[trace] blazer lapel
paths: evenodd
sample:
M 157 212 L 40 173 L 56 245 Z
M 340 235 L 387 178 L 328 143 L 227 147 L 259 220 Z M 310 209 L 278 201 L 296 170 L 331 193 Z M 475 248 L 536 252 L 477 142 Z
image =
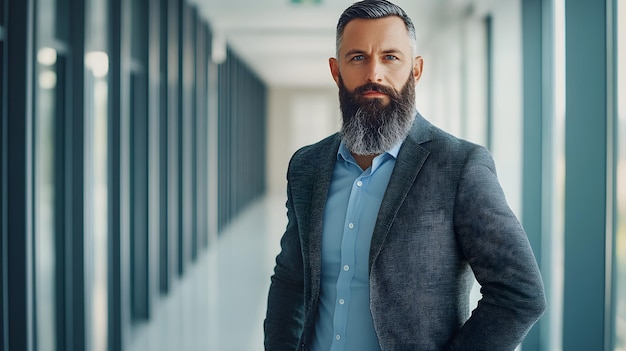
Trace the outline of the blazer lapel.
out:
M 402 145 L 393 171 L 379 210 L 371 242 L 369 257 L 369 272 L 371 273 L 373 263 L 380 252 L 395 217 L 400 207 L 403 203 L 415 180 L 430 152 L 420 145 L 430 140 L 430 130 L 431 124 L 428 122 L 418 113 L 411 131 Z
M 315 300 L 319 295 L 321 267 L 321 251 L 322 229 L 324 210 L 334 166 L 337 159 L 337 152 L 341 138 L 337 136 L 319 150 L 319 156 L 318 160 L 312 181 L 312 192 L 309 223 L 309 229 L 305 238 L 301 239 L 307 243 L 304 247 L 308 247 L 308 257 L 311 270 L 312 296 Z

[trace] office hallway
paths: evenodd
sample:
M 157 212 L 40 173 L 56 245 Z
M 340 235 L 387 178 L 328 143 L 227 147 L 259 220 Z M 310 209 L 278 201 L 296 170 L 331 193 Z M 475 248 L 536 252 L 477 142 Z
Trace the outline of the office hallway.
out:
M 262 322 L 264 318 L 267 294 L 275 257 L 279 249 L 279 241 L 286 224 L 285 207 L 285 195 L 267 195 L 255 201 L 224 229 L 215 243 L 199 257 L 198 263 L 190 266 L 188 276 L 178 282 L 171 294 L 165 297 L 155 310 L 154 321 L 144 326 L 138 326 L 131 344 L 131 351 L 155 351 L 188 350 L 250 351 L 263 350 Z
M 263 351 L 263 322 L 270 279 L 286 223 L 286 171 L 295 151 L 340 130 L 343 116 L 336 83 L 329 69 L 329 58 L 339 55 L 337 25 L 342 14 L 355 0 L 0 0 L 0 317 L 0 351 Z M 429 122 L 448 133 L 487 148 L 493 158 L 498 180 L 507 202 L 525 230 L 543 278 L 548 310 L 525 337 L 522 349 L 542 351 L 626 351 L 626 0 L 393 0 L 412 20 L 411 40 L 424 65 L 415 92 L 415 107 Z M 471 309 L 481 296 L 477 283 L 470 298 Z M 371 65 L 362 77 L 389 66 Z M 381 83 L 394 86 L 385 73 Z

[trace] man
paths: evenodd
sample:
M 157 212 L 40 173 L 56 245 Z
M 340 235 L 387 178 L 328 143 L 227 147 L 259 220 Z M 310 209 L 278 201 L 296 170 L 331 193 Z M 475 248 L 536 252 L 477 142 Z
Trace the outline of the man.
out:
M 416 55 L 415 27 L 402 9 L 384 0 L 367 0 L 354 4 L 341 15 L 337 29 L 337 57 L 329 60 L 332 75 L 338 86 L 343 119 L 342 132 L 295 152 L 288 169 L 287 227 L 283 237 L 270 289 L 265 324 L 265 348 L 272 351 L 287 350 L 513 350 L 545 310 L 545 298 L 541 276 L 525 233 L 507 204 L 497 179 L 492 158 L 484 148 L 456 138 L 431 125 L 414 109 L 415 86 L 422 72 L 422 58 Z M 468 299 L 473 280 L 472 271 L 481 285 L 482 298 L 470 317 Z

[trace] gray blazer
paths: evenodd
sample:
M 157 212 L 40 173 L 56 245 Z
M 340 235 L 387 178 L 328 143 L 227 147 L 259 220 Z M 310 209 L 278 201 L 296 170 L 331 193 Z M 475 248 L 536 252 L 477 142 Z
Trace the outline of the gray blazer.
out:
M 486 149 L 454 137 L 435 127 L 418 114 L 412 130 L 401 148 L 377 217 L 369 255 L 370 307 L 381 350 L 514 350 L 544 311 L 546 304 L 541 276 L 524 230 L 510 209 L 497 179 L 493 160 Z M 265 324 L 265 350 L 306 350 L 314 332 L 320 291 L 322 217 L 341 136 L 335 134 L 313 145 L 302 148 L 292 156 L 288 170 L 287 209 L 288 223 L 283 237 L 269 293 Z M 472 284 L 472 271 L 481 286 L 482 298 L 470 317 L 468 299 Z

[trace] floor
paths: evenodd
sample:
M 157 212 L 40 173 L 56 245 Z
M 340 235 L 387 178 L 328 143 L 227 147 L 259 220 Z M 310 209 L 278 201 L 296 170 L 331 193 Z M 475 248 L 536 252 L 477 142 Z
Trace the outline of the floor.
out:
M 262 325 L 265 313 L 266 300 L 275 257 L 279 250 L 279 241 L 286 224 L 284 195 L 265 196 L 252 204 L 232 223 L 222 231 L 217 243 L 210 248 L 189 271 L 189 276 L 180 282 L 174 291 L 159 304 L 151 323 L 135 328 L 129 341 L 131 351 L 162 351 L 179 350 L 252 351 L 263 350 L 263 332 Z
M 285 195 L 271 195 L 254 202 L 222 232 L 217 241 L 188 271 L 188 277 L 180 281 L 172 293 L 158 303 L 152 322 L 143 326 L 135 326 L 129 341 L 131 351 L 263 351 L 263 323 L 269 286 L 275 258 L 280 249 L 279 242 L 286 224 Z M 472 295 L 472 304 L 476 304 L 479 294 L 476 285 Z

